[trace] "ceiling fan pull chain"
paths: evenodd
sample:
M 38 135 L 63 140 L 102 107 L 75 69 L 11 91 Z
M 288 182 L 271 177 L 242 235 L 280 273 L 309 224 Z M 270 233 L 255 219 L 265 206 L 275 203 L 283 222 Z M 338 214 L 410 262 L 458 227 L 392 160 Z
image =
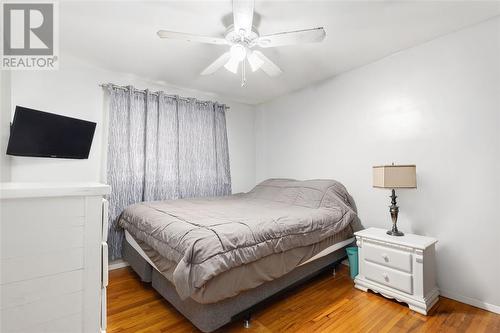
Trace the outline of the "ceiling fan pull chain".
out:
M 246 85 L 246 59 L 243 59 L 242 64 L 242 72 L 241 83 L 241 87 L 247 86 Z

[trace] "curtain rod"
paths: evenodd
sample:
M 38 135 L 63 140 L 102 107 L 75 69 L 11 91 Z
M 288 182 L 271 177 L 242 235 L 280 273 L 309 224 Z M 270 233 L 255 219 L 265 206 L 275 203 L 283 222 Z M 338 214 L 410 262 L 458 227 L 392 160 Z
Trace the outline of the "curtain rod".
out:
M 107 83 L 109 84 L 99 84 L 100 87 L 107 87 L 111 86 L 112 88 L 119 89 L 127 91 L 131 89 L 129 86 L 121 86 L 113 84 Z M 187 101 L 192 100 L 189 98 L 183 97 L 176 95 L 174 95 L 164 94 L 164 96 L 172 98 L 176 98 L 180 100 Z M 208 101 L 204 101 L 198 100 L 195 98 L 193 98 L 197 101 L 202 104 L 205 104 L 212 103 L 214 102 Z M 136 92 L 146 94 L 146 91 L 133 88 L 135 93 Z M 158 96 L 158 92 L 150 92 L 151 95 Z M 220 104 L 218 105 L 223 105 L 226 109 L 230 109 L 230 107 L 224 104 Z

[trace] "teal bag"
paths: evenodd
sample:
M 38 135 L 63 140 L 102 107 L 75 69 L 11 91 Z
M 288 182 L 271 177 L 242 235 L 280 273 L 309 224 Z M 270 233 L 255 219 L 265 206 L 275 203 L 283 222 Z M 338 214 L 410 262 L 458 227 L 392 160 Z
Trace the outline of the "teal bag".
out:
M 351 279 L 354 279 L 358 274 L 358 248 L 356 247 L 347 247 L 346 250 L 349 262 L 350 271 L 350 275 Z

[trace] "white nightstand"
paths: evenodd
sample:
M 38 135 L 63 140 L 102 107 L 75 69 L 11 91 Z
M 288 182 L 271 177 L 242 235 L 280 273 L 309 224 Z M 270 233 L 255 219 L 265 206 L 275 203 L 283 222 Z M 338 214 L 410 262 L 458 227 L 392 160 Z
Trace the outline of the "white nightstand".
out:
M 392 298 L 408 304 L 409 308 L 419 313 L 426 315 L 428 311 L 438 300 L 439 294 L 435 279 L 435 245 L 437 240 L 433 238 L 409 234 L 400 237 L 387 235 L 385 230 L 377 228 L 370 228 L 355 233 L 358 248 L 359 272 L 355 279 L 355 287 L 364 291 L 370 290 L 379 293 L 388 298 Z

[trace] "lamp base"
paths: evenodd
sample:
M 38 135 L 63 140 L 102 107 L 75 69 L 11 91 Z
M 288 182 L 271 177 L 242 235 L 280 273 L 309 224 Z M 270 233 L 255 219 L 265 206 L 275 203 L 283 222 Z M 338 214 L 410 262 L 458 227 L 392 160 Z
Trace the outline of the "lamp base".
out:
M 404 236 L 404 233 L 399 231 L 397 227 L 397 220 L 398 216 L 399 208 L 397 205 L 395 191 L 396 190 L 392 189 L 390 199 L 391 197 L 391 200 L 390 213 L 393 225 L 391 230 L 387 231 L 387 234 L 393 236 Z
M 396 231 L 392 230 L 388 230 L 387 233 L 388 235 L 395 236 L 404 236 L 404 233 L 397 230 Z

